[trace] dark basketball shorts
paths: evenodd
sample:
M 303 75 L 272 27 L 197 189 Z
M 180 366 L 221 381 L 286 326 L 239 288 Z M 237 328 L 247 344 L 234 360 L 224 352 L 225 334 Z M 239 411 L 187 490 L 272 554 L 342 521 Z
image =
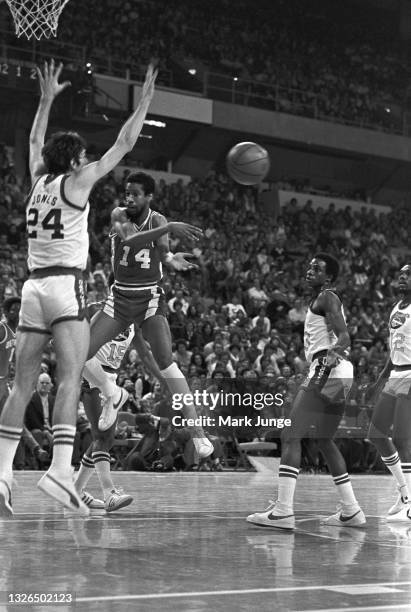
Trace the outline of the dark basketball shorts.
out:
M 125 326 L 135 323 L 139 326 L 146 320 L 156 315 L 166 316 L 166 306 L 164 292 L 162 288 L 157 285 L 152 287 L 129 291 L 124 291 L 113 286 L 105 302 L 102 310 L 106 314 L 117 321 L 123 322 Z

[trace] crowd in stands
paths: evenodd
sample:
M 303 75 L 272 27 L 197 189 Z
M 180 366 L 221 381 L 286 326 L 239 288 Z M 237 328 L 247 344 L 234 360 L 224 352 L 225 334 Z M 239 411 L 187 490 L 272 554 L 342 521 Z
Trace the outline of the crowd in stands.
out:
M 158 62 L 160 69 L 159 83 L 168 83 L 165 73 L 175 72 L 176 62 L 183 66 L 189 59 L 202 75 L 200 68 L 230 76 L 222 87 L 230 89 L 235 76 L 236 102 L 286 112 L 359 124 L 394 131 L 402 129 L 401 107 L 407 99 L 411 68 L 407 54 L 401 50 L 398 13 L 358 2 L 331 0 L 316 0 L 308 3 L 297 0 L 260 0 L 257 4 L 247 0 L 237 0 L 235 6 L 228 0 L 177 0 L 171 4 L 168 0 L 140 1 L 101 0 L 93 3 L 68 2 L 60 19 L 58 42 L 82 45 L 86 50 L 86 56 L 102 72 L 118 61 L 129 68 L 144 67 L 152 58 Z M 3 21 L 12 32 L 11 18 L 3 7 Z M 187 82 L 180 84 L 175 76 L 173 86 L 188 86 Z M 219 96 L 215 87 L 209 91 L 214 95 Z
M 174 358 L 188 378 L 192 389 L 230 388 L 239 381 L 247 388 L 284 394 L 283 407 L 268 410 L 270 416 L 286 416 L 293 398 L 307 368 L 303 347 L 303 323 L 309 298 L 304 280 L 307 263 L 316 251 L 326 251 L 336 256 L 342 265 L 337 289 L 343 301 L 352 342 L 351 358 L 355 368 L 356 384 L 348 401 L 355 414 L 366 402 L 365 392 L 368 384 L 375 380 L 387 357 L 387 318 L 396 295 L 395 284 L 396 273 L 406 257 L 405 253 L 411 229 L 409 215 L 405 209 L 397 208 L 388 214 L 379 214 L 360 205 L 354 210 L 349 207 L 337 211 L 331 202 L 328 209 L 314 208 L 315 196 L 300 194 L 286 205 L 276 219 L 261 208 L 256 190 L 238 186 L 225 176 L 211 172 L 202 180 L 194 180 L 185 186 L 180 181 L 168 186 L 163 180 L 158 183 L 154 207 L 171 219 L 187 221 L 204 228 L 204 237 L 193 250 L 200 268 L 187 274 L 166 274 L 164 284 L 174 345 Z M 0 303 L 8 297 L 20 294 L 23 281 L 27 275 L 24 218 L 24 196 L 7 153 L 4 148 L 0 153 Z M 110 284 L 110 247 L 108 235 L 111 209 L 121 201 L 123 185 L 111 174 L 96 185 L 91 197 L 90 232 L 90 265 L 88 275 L 88 297 L 90 302 L 105 299 Z M 164 398 L 160 389 L 142 367 L 135 349 L 131 349 L 126 356 L 117 381 L 129 391 L 129 400 L 123 410 L 136 414 L 152 412 Z M 55 376 L 55 356 L 50 348 L 43 356 L 42 372 Z M 186 251 L 193 247 L 171 238 L 171 249 Z

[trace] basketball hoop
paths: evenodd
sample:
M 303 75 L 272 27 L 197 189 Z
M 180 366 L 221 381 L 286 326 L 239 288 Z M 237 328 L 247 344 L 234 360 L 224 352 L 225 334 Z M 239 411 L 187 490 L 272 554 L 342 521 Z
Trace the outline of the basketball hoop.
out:
M 17 37 L 24 35 L 28 40 L 33 36 L 39 41 L 42 37 L 49 38 L 57 35 L 58 20 L 63 9 L 69 0 L 6 0 L 13 17 Z

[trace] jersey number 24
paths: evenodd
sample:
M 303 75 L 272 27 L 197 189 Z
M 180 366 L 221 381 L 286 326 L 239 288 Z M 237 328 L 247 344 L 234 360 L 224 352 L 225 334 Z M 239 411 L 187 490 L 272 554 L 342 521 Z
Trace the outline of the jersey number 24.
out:
M 64 226 L 61 222 L 61 217 L 62 211 L 58 208 L 49 211 L 41 222 L 42 229 L 52 231 L 51 239 L 64 239 Z M 29 208 L 27 215 L 27 220 L 28 238 L 35 239 L 37 238 L 37 227 L 39 219 L 39 211 L 35 208 Z

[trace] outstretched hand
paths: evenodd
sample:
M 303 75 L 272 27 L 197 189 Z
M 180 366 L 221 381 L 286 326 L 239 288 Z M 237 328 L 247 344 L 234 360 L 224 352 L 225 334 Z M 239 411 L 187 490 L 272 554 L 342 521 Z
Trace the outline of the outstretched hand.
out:
M 45 61 L 44 64 L 43 73 L 37 66 L 36 69 L 40 85 L 41 93 L 42 97 L 47 98 L 52 100 L 71 84 L 69 80 L 59 84 L 58 80 L 61 74 L 64 65 L 60 62 L 56 68 L 54 58 L 49 62 Z
M 184 271 L 198 268 L 199 266 L 187 260 L 187 258 L 192 258 L 196 256 L 190 253 L 186 253 L 178 252 L 179 253 L 174 253 L 172 259 L 168 263 L 174 270 L 179 271 Z
M 158 73 L 158 69 L 155 69 L 154 64 L 150 63 L 147 70 L 142 90 L 142 94 L 141 99 L 150 102 L 154 94 L 154 89 L 155 81 L 157 77 Z
M 178 237 L 184 238 L 197 241 L 202 237 L 203 233 L 201 229 L 196 226 L 182 222 L 169 222 L 169 231 Z

